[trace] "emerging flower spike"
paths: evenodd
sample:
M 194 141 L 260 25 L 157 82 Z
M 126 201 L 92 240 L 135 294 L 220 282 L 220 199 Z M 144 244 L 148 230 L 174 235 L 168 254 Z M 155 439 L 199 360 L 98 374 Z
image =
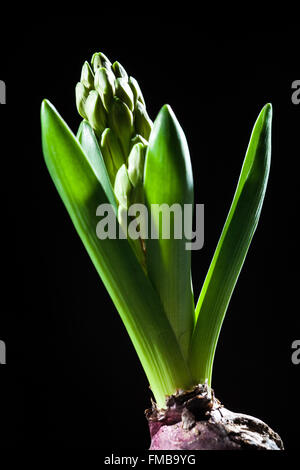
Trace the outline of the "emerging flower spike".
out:
M 80 80 L 75 89 L 77 110 L 82 117 L 89 122 L 97 137 L 112 186 L 119 205 L 124 206 L 118 210 L 118 218 L 120 225 L 124 227 L 128 225 L 127 210 L 129 203 L 142 203 L 144 200 L 142 187 L 146 149 L 153 124 L 147 113 L 144 99 L 137 80 L 128 75 L 124 67 L 118 62 L 112 63 L 102 52 L 94 54 L 91 60 L 92 68 L 86 60 L 82 68 Z M 133 243 L 140 259 L 145 256 L 140 250 L 145 248 L 138 240 Z M 132 185 L 124 185 L 124 174 Z M 130 192 L 130 200 L 129 193 L 124 194 L 125 189 Z

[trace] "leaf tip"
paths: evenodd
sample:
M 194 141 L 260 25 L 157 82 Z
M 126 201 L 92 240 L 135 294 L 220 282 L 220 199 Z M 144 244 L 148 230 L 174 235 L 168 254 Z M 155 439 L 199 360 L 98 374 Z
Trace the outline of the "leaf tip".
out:
M 41 119 L 43 123 L 43 117 L 47 116 L 45 115 L 50 113 L 48 112 L 50 111 L 55 111 L 55 109 L 54 107 L 48 99 L 43 99 L 41 105 Z
M 265 113 L 266 116 L 271 117 L 272 117 L 273 109 L 272 105 L 271 103 L 267 103 L 264 107 L 263 109 Z
M 270 125 L 272 120 L 273 110 L 272 104 L 271 103 L 267 103 L 262 109 L 261 113 L 262 121 L 266 122 L 265 123 L 265 124 Z
M 164 104 L 161 108 L 159 114 L 164 117 L 170 117 L 174 118 L 175 115 L 170 105 L 168 104 Z
M 44 100 L 43 98 L 41 105 L 41 109 L 42 111 L 46 109 L 50 104 L 49 100 L 45 98 Z

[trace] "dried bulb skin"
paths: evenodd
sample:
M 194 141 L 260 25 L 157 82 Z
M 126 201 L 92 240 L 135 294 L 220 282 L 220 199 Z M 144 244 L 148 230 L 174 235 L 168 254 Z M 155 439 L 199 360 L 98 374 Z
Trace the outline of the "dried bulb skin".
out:
M 145 412 L 149 425 L 151 440 L 150 450 L 284 450 L 283 444 L 279 435 L 270 428 L 267 424 L 256 418 L 243 414 L 231 412 L 222 405 L 214 396 L 213 392 L 205 385 L 199 385 L 192 390 L 179 393 L 168 398 L 166 411 L 157 409 L 155 404 Z

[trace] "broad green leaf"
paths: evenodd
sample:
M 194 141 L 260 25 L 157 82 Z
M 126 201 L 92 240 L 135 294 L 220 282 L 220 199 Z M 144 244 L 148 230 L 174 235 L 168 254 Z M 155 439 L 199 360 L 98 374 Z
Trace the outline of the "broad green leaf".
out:
M 95 215 L 98 205 L 110 202 L 99 182 L 94 165 L 91 164 L 91 156 L 87 156 L 76 138 L 52 105 L 44 99 L 41 110 L 42 141 L 45 160 L 51 176 L 77 231 L 117 309 L 123 321 L 133 343 L 149 381 L 152 391 L 159 406 L 165 406 L 164 396 L 174 393 L 176 389 L 190 386 L 192 382 L 174 334 L 165 314 L 159 298 L 149 280 L 145 275 L 126 239 L 109 239 L 99 240 L 95 230 L 100 219 Z M 105 330 L 105 315 L 103 321 Z M 104 333 L 99 332 L 99 337 Z
M 105 193 L 109 202 L 114 208 L 116 214 L 117 212 L 117 205 L 113 190 L 106 167 L 104 161 L 97 139 L 93 130 L 89 123 L 83 119 L 78 131 L 77 137 L 84 151 L 93 170 Z
M 190 204 L 193 208 L 193 178 L 189 151 L 185 136 L 170 106 L 164 105 L 160 111 L 154 123 L 150 137 L 146 155 L 144 178 L 145 199 L 147 204 L 148 212 L 151 213 L 150 226 L 155 229 L 159 239 L 154 239 L 152 234 L 146 242 L 146 253 L 148 274 L 160 297 L 167 315 L 182 349 L 183 355 L 187 357 L 190 339 L 194 325 L 194 304 L 191 280 L 191 251 L 186 249 L 186 241 L 184 226 L 184 204 Z M 163 225 L 160 221 L 160 210 L 165 208 L 166 214 L 170 208 L 170 239 L 164 238 Z M 177 211 L 178 223 L 172 211 L 172 206 Z M 176 235 L 174 231 L 175 225 L 179 231 Z M 192 228 L 192 216 L 189 223 Z
M 190 356 L 190 364 L 193 376 L 197 383 L 203 383 L 207 378 L 210 385 L 211 380 L 213 361 L 216 347 L 223 320 L 233 291 L 246 256 L 250 244 L 258 223 L 265 194 L 269 173 L 271 157 L 271 136 L 272 106 L 268 103 L 262 110 L 254 126 L 233 201 L 210 266 L 197 303 L 196 312 L 197 321 L 192 340 Z

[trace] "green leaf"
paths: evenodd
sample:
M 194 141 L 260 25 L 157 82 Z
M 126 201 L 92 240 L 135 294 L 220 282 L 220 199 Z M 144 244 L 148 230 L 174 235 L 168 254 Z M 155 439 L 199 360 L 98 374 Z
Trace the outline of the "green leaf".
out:
M 269 174 L 271 155 L 271 136 L 272 108 L 271 104 L 267 104 L 262 110 L 254 126 L 238 183 L 231 207 L 199 297 L 196 309 L 197 321 L 191 344 L 190 360 L 189 361 L 193 376 L 197 383 L 203 383 L 207 378 L 209 385 L 211 382 L 212 368 L 215 351 L 220 331 L 227 308 L 259 219 L 264 198 Z
M 81 124 L 77 133 L 77 137 L 96 176 L 102 187 L 106 195 L 109 202 L 114 208 L 117 214 L 117 205 L 113 190 L 100 147 L 97 140 L 94 132 L 92 128 L 88 122 L 84 120 Z
M 95 164 L 92 157 L 84 152 L 78 141 L 55 109 L 48 101 L 44 100 L 41 108 L 42 142 L 45 161 L 51 176 L 77 231 L 117 309 L 124 323 L 142 364 L 159 407 L 165 406 L 165 396 L 173 393 L 179 388 L 188 388 L 192 383 L 190 375 L 171 327 L 164 312 L 159 298 L 149 280 L 145 275 L 126 239 L 109 239 L 99 240 L 96 233 L 96 228 L 99 218 L 95 215 L 98 205 L 110 202 L 99 181 Z M 102 301 L 100 298 L 98 314 L 103 315 L 103 329 L 105 332 L 105 312 L 101 312 Z M 99 337 L 104 333 L 99 330 Z M 116 372 L 115 381 L 119 380 Z
M 150 223 L 155 228 L 159 239 L 148 238 L 146 242 L 146 251 L 148 274 L 160 297 L 167 315 L 181 347 L 184 357 L 187 357 L 190 339 L 194 325 L 194 303 L 191 282 L 191 251 L 186 249 L 186 240 L 183 227 L 183 213 L 184 204 L 193 205 L 193 178 L 189 151 L 185 136 L 170 106 L 164 105 L 160 111 L 153 126 L 146 155 L 144 181 L 145 198 L 148 209 L 148 213 L 152 212 Z M 163 238 L 163 227 L 160 221 L 160 207 L 153 208 L 153 204 L 159 205 L 166 204 L 171 208 L 175 204 L 180 207 L 182 220 L 177 224 L 171 210 L 171 225 L 169 240 Z M 177 239 L 174 235 L 174 225 L 181 230 L 182 236 Z M 192 228 L 192 219 L 189 224 Z

